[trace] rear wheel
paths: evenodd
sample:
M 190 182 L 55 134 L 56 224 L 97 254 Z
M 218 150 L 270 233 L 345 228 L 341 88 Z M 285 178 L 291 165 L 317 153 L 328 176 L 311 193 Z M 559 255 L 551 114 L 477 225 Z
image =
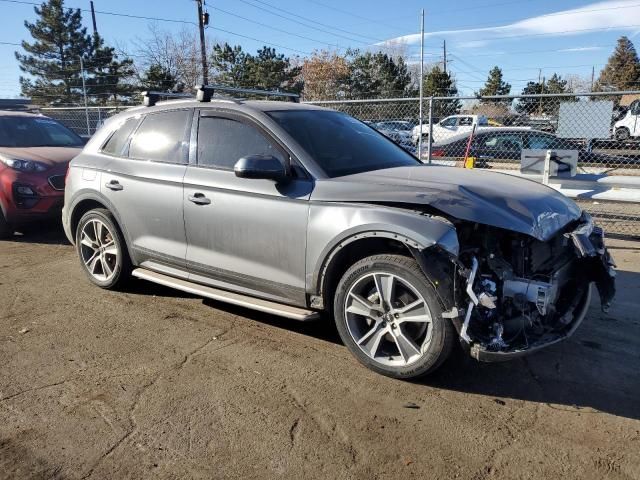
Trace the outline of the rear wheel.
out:
M 431 285 L 414 259 L 398 255 L 377 255 L 363 259 L 352 266 L 345 274 L 338 285 L 334 301 L 334 314 L 338 331 L 344 343 L 363 364 L 375 371 L 394 378 L 409 379 L 427 374 L 438 368 L 450 354 L 454 342 L 455 332 L 450 321 L 442 318 L 442 309 Z
M 102 288 L 111 289 L 121 287 L 128 279 L 131 269 L 131 263 L 124 239 L 111 213 L 105 209 L 95 209 L 85 213 L 78 224 L 75 237 L 77 250 L 85 273 L 92 282 Z
M 622 127 L 617 129 L 616 128 L 615 135 L 616 140 L 621 141 L 627 141 L 630 137 L 630 130 L 624 127 Z

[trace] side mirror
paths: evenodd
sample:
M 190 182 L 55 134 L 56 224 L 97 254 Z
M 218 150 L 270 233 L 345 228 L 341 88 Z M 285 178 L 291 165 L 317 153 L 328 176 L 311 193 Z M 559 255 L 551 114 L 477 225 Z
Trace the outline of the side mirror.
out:
M 274 156 L 266 155 L 249 155 L 238 160 L 234 167 L 234 172 L 236 176 L 240 178 L 257 179 L 266 179 L 280 182 L 288 179 L 288 174 L 286 169 L 282 162 Z

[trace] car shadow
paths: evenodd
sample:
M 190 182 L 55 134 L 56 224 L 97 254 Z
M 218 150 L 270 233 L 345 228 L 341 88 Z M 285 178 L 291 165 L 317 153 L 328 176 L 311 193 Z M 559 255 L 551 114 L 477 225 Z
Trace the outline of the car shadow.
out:
M 640 274 L 626 271 L 618 271 L 618 294 L 609 313 L 601 313 L 598 299 L 593 300 L 589 313 L 573 337 L 534 355 L 505 363 L 479 363 L 467 356 L 455 355 L 432 375 L 421 380 L 422 384 L 444 389 L 493 397 L 499 400 L 510 399 L 523 400 L 541 403 L 566 411 L 586 413 L 604 412 L 632 419 L 640 419 L 640 384 L 637 380 L 640 369 L 640 322 L 636 313 L 640 303 L 637 298 L 637 293 L 640 289 Z
M 56 220 L 47 220 L 40 222 L 16 227 L 14 234 L 0 241 L 6 241 L 20 243 L 56 245 L 71 245 L 67 239 L 60 221 Z

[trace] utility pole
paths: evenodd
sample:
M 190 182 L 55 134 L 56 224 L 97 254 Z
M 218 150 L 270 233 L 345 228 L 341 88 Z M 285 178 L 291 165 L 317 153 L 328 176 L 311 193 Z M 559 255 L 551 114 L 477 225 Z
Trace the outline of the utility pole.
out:
M 84 98 L 85 112 L 87 131 L 87 135 L 91 135 L 90 128 L 90 124 L 88 110 L 88 102 L 87 98 L 86 85 L 84 65 L 82 56 L 79 57 L 81 70 L 82 84 L 83 94 Z
M 196 0 L 198 12 L 198 20 L 201 50 L 202 76 L 204 86 L 208 84 L 208 74 L 207 59 L 205 38 L 205 34 L 204 29 L 206 23 L 208 26 L 209 17 L 208 13 L 203 13 L 203 0 Z
M 447 57 L 446 40 L 443 40 L 443 70 L 446 75 L 447 72 Z
M 594 86 L 595 70 L 595 66 L 592 66 L 591 83 L 590 93 L 594 91 Z
M 419 84 L 419 127 L 418 150 L 418 157 L 420 160 L 422 156 L 423 130 L 423 105 L 424 61 L 424 8 L 421 11 L 421 59 L 420 63 Z
M 90 3 L 90 7 L 92 19 L 93 29 L 94 35 L 98 33 L 97 31 L 96 14 L 95 16 L 94 2 L 91 0 Z

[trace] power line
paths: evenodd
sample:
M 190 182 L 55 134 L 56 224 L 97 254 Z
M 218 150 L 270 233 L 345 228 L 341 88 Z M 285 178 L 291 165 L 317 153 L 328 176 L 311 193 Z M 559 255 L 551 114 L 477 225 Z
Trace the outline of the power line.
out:
M 259 0 L 252 0 L 252 2 L 245 0 L 240 0 L 241 2 L 266 12 L 272 15 L 280 17 L 292 22 L 341 38 L 364 44 L 370 44 L 370 41 L 379 42 L 384 42 L 385 40 L 362 35 L 319 22 L 290 12 L 271 5 Z M 288 17 L 298 18 L 312 24 L 320 25 L 320 26 L 369 40 L 369 41 L 360 40 L 340 34 L 322 29 L 293 19 Z M 270 7 L 268 9 L 255 4 L 253 2 Z M 288 15 L 289 17 L 279 13 L 272 11 L 274 10 L 282 12 Z

